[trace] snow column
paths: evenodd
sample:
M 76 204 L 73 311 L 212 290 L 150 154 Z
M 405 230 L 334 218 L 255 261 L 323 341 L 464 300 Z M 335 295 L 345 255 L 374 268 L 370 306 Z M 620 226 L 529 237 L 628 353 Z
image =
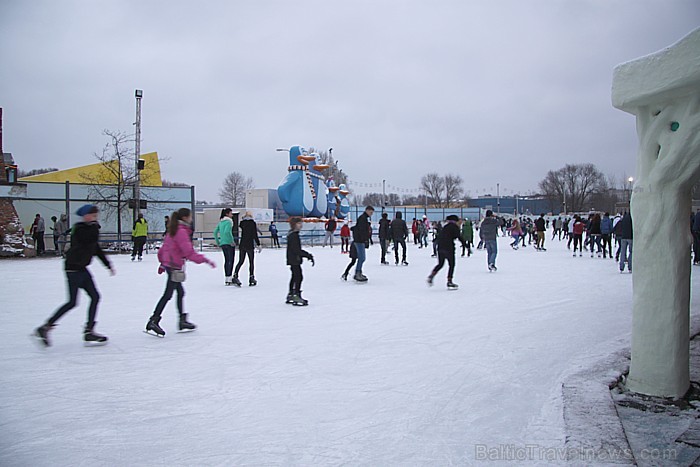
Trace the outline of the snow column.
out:
M 615 107 L 636 116 L 639 143 L 636 174 L 631 206 L 633 225 L 633 304 L 632 358 L 627 387 L 632 391 L 655 396 L 682 397 L 689 388 L 689 329 L 691 253 L 692 238 L 689 227 L 689 217 L 691 213 L 691 188 L 700 175 L 700 27 L 667 49 L 615 67 L 613 77 L 612 100 Z

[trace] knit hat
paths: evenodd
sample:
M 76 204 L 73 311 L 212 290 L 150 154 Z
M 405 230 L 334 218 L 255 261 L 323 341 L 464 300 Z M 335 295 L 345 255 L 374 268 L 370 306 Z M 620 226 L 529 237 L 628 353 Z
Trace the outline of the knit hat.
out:
M 99 211 L 98 210 L 97 206 L 90 204 L 86 204 L 79 208 L 76 212 L 77 215 L 82 217 L 88 214 L 96 213 Z
M 446 220 L 450 221 L 454 221 L 455 222 L 459 221 L 459 219 L 457 215 L 448 215 L 446 218 Z

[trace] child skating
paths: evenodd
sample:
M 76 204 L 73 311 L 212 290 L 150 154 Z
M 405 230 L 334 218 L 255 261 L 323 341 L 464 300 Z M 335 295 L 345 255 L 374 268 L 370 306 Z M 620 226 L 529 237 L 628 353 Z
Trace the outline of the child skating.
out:
M 165 239 L 162 246 L 158 252 L 158 259 L 160 263 L 159 273 L 167 272 L 166 288 L 146 326 L 145 332 L 160 337 L 165 337 L 165 332 L 159 325 L 162 313 L 169 300 L 172 298 L 173 292 L 177 292 L 177 307 L 179 315 L 178 327 L 180 331 L 193 331 L 197 326 L 187 320 L 187 315 L 184 311 L 184 290 L 183 283 L 185 279 L 185 273 L 184 268 L 185 260 L 189 260 L 198 264 L 205 263 L 209 264 L 212 269 L 216 267 L 215 263 L 194 250 L 191 239 L 192 230 L 191 226 L 192 218 L 191 210 L 182 208 L 172 214 Z
M 301 265 L 303 261 L 303 258 L 307 258 L 313 266 L 315 265 L 313 255 L 301 248 L 301 242 L 299 236 L 299 232 L 302 228 L 303 224 L 301 217 L 293 217 L 289 219 L 290 231 L 287 237 L 287 263 L 290 267 L 291 271 L 291 278 L 289 286 L 289 290 L 285 303 L 297 306 L 304 306 L 308 305 L 308 300 L 303 299 L 301 295 L 301 285 L 303 278 Z
M 98 208 L 94 205 L 84 205 L 75 213 L 82 217 L 82 221 L 74 225 L 71 234 L 71 245 L 66 254 L 65 269 L 67 279 L 69 298 L 68 302 L 62 306 L 41 326 L 35 330 L 34 335 L 47 347 L 51 345 L 49 333 L 61 317 L 76 306 L 79 288 L 85 290 L 91 300 L 86 324 L 84 330 L 83 339 L 86 344 L 105 344 L 109 338 L 94 332 L 95 320 L 100 296 L 87 266 L 91 263 L 93 256 L 97 256 L 113 276 L 115 271 L 98 243 L 99 239 Z

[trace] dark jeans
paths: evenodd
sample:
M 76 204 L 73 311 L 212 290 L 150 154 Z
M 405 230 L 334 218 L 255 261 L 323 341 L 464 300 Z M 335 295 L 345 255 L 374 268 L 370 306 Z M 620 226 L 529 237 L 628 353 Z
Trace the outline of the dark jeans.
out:
M 272 237 L 272 246 L 275 247 L 281 247 L 279 242 L 279 238 L 277 234 L 273 234 Z
M 603 256 L 605 259 L 606 255 L 606 251 L 611 258 L 612 256 L 612 251 L 611 234 L 602 234 L 602 242 Z
M 238 275 L 239 271 L 243 264 L 247 256 L 249 263 L 249 274 L 251 277 L 254 276 L 254 249 L 240 248 L 239 251 L 239 260 L 236 266 L 234 273 L 236 275 Z
M 382 238 L 379 239 L 381 250 L 381 263 L 384 263 L 386 260 L 386 254 L 388 246 L 388 239 Z
M 69 299 L 69 301 L 60 307 L 46 323 L 53 326 L 64 314 L 75 307 L 77 303 L 78 290 L 82 288 L 90 296 L 91 302 L 89 307 L 86 328 L 91 330 L 95 323 L 95 319 L 100 296 L 97 290 L 92 277 L 88 270 L 82 271 L 66 271 Z
M 354 265 L 356 264 L 357 260 L 356 258 L 351 258 L 351 261 L 346 268 L 344 272 L 344 276 L 347 276 Z
M 303 277 L 301 265 L 290 265 L 291 273 L 292 274 L 289 286 L 289 294 L 299 294 L 301 291 L 301 286 L 303 279 Z
M 144 245 L 146 244 L 147 239 L 148 238 L 144 236 L 142 237 L 134 237 L 132 254 L 132 258 L 136 256 L 138 253 L 138 257 L 142 257 Z
M 228 277 L 232 276 L 233 266 L 235 258 L 235 249 L 233 245 L 229 245 L 223 244 L 221 247 L 224 257 L 224 264 L 225 276 Z
M 455 251 L 438 250 L 438 263 L 436 267 L 432 270 L 431 276 L 435 276 L 440 269 L 444 266 L 445 261 L 447 261 L 449 266 L 448 268 L 447 279 L 452 281 L 455 265 Z
M 574 254 L 577 250 L 577 247 L 580 252 L 583 250 L 582 239 L 582 234 L 575 234 L 572 236 L 574 245 L 574 250 L 573 248 Z
M 185 292 L 182 282 L 173 282 L 171 279 L 171 271 L 167 269 L 167 279 L 165 291 L 157 304 L 152 317 L 159 320 L 166 305 L 172 297 L 174 291 L 177 291 L 177 308 L 180 315 L 184 314 L 184 298 Z
M 37 232 L 35 237 L 36 241 L 36 251 L 38 255 L 44 254 L 45 250 L 44 231 L 40 232 Z
M 403 247 L 402 248 L 402 261 L 406 261 L 406 246 L 405 239 L 394 239 L 394 248 L 395 260 L 398 264 L 399 258 L 399 246 Z

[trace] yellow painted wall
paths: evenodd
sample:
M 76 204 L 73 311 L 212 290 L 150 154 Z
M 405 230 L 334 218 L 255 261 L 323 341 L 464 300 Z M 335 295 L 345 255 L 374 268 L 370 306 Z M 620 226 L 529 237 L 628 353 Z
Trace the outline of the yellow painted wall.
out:
M 78 184 L 92 181 L 103 184 L 117 184 L 116 175 L 117 170 L 110 170 L 102 163 L 96 163 L 69 169 L 61 170 L 43 174 L 20 178 L 19 181 L 47 182 L 58 182 L 62 183 L 67 181 Z M 144 159 L 144 170 L 141 171 L 141 186 L 162 186 L 162 179 L 157 151 L 152 153 L 142 154 L 140 159 Z M 109 164 L 116 168 L 117 161 L 110 161 Z

